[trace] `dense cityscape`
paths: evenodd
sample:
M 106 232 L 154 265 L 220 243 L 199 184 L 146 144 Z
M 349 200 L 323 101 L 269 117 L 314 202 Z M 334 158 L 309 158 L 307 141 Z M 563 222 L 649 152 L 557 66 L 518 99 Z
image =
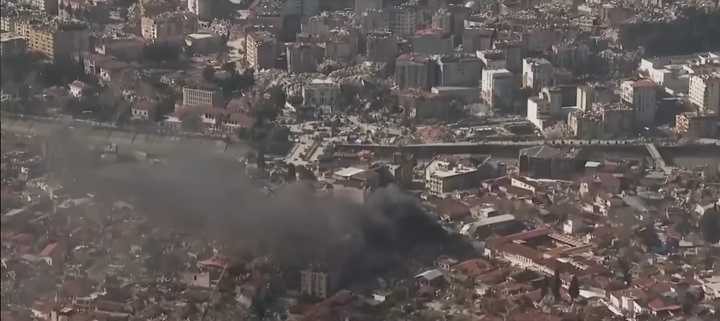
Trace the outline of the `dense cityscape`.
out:
M 716 321 L 720 319 L 720 0 L 466 0 L 0 0 L 2 160 L 0 321 L 388 321 Z

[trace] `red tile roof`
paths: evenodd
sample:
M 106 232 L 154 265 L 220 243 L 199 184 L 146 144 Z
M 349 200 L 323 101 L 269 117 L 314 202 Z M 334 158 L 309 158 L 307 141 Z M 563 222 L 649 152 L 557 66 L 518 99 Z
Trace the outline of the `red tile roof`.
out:
M 58 253 L 61 249 L 60 243 L 59 242 L 55 242 L 48 245 L 43 249 L 39 255 L 41 257 L 49 257 L 53 256 Z

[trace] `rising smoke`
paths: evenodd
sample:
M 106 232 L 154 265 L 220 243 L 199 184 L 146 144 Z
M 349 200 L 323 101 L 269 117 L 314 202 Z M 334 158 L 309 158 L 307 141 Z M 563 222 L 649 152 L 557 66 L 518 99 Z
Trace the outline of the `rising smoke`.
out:
M 215 159 L 190 153 L 183 153 L 169 158 L 167 164 L 151 166 L 144 164 L 121 164 L 109 166 L 96 171 L 96 175 L 77 175 L 77 179 L 83 179 L 90 192 L 110 194 L 118 198 L 132 198 L 140 209 L 152 220 L 172 227 L 208 233 L 230 245 L 242 248 L 248 245 L 258 246 L 284 264 L 299 267 L 319 261 L 330 264 L 345 265 L 355 273 L 365 269 L 374 269 L 373 262 L 384 261 L 402 255 L 420 243 L 438 241 L 445 236 L 444 230 L 423 209 L 418 201 L 394 185 L 377 188 L 363 205 L 343 199 L 321 196 L 304 183 L 295 183 L 279 188 L 271 196 L 263 193 L 258 183 L 247 178 L 237 161 Z

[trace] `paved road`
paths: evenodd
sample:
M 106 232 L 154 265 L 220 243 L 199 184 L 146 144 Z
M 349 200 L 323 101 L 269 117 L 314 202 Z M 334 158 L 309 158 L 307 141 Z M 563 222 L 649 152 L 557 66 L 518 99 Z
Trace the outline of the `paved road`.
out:
M 96 147 L 101 147 L 113 143 L 117 144 L 120 151 L 138 151 L 159 154 L 168 154 L 175 151 L 186 150 L 194 152 L 209 153 L 229 157 L 243 157 L 247 151 L 247 147 L 239 143 L 227 145 L 221 141 L 198 138 L 152 135 L 154 134 L 136 134 L 115 129 L 98 129 L 90 127 L 71 126 L 57 122 L 47 122 L 20 120 L 4 118 L 0 122 L 2 130 L 22 134 L 46 136 L 57 135 L 58 131 L 68 127 L 73 137 Z
M 404 146 L 409 148 L 418 147 L 416 148 L 425 147 L 429 148 L 438 147 L 466 147 L 487 145 L 504 146 L 532 146 L 545 144 L 550 145 L 575 146 L 586 146 L 593 145 L 600 146 L 627 145 L 644 146 L 649 142 L 635 139 L 627 140 L 580 140 L 566 139 L 564 140 L 548 140 L 526 141 L 493 141 L 471 142 L 438 143 L 428 144 L 413 144 Z M 720 141 L 714 140 L 704 140 L 686 145 L 720 145 Z M 385 145 L 371 144 L 341 144 L 341 146 L 352 147 L 366 147 L 370 148 L 375 147 L 382 147 Z M 677 144 L 670 142 L 655 142 L 660 146 L 672 146 Z

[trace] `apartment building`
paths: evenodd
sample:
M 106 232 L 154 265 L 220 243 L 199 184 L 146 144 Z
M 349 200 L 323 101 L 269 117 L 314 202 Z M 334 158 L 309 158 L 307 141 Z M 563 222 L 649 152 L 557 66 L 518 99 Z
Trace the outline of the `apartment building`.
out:
M 222 89 L 218 86 L 207 84 L 202 85 L 183 87 L 183 106 L 188 107 L 221 107 L 225 106 L 224 98 Z
M 187 5 L 188 11 L 196 15 L 200 21 L 213 21 L 212 4 L 212 0 L 187 0 Z
M 657 105 L 656 97 L 657 93 L 657 86 L 653 81 L 646 79 L 641 79 L 639 80 L 632 80 L 624 81 L 621 85 L 621 97 L 622 101 L 630 105 L 634 112 L 634 117 L 636 125 L 643 126 L 650 126 L 654 124 Z
M 439 67 L 439 85 L 444 86 L 469 86 L 474 87 L 479 85 L 483 69 L 482 62 L 477 56 L 471 55 L 450 55 L 440 57 L 436 60 Z
M 476 188 L 480 186 L 482 180 L 499 176 L 499 170 L 495 163 L 491 162 L 490 155 L 468 155 L 438 155 L 425 169 L 425 185 L 427 190 L 436 195 L 441 195 L 455 191 Z
M 0 57 L 5 58 L 12 57 L 16 57 L 24 53 L 27 48 L 27 44 L 24 38 L 17 34 L 8 32 L 3 32 L 0 36 Z
M 326 79 L 314 79 L 303 86 L 302 90 L 303 104 L 307 106 L 315 107 L 320 106 L 335 106 L 339 104 L 340 96 L 340 87 L 336 82 Z
M 717 113 L 709 112 L 685 112 L 676 116 L 675 129 L 676 132 L 684 136 L 696 138 L 709 137 L 716 137 L 718 131 L 718 127 L 720 123 L 720 118 Z
M 157 44 L 181 44 L 183 40 L 183 36 L 189 34 L 197 32 L 198 28 L 198 17 L 196 14 L 187 12 L 167 12 L 154 17 L 144 16 L 141 19 L 141 32 L 143 38 Z
M 18 18 L 5 20 L 3 24 L 7 26 L 10 31 L 25 39 L 28 50 L 36 51 L 42 53 L 50 59 L 67 59 L 74 55 L 89 49 L 89 29 L 87 24 L 81 22 L 58 19 L 39 18 Z
M 701 111 L 711 111 L 716 114 L 720 114 L 720 71 L 712 73 L 695 74 L 690 77 L 689 84 L 689 95 L 690 102 L 694 105 Z
M 543 58 L 526 58 L 523 60 L 522 73 L 522 86 L 525 88 L 531 88 L 537 90 L 547 87 L 553 86 L 553 80 L 554 70 L 551 62 Z
M 500 109 L 512 107 L 513 78 L 513 74 L 506 69 L 499 69 L 495 70 L 489 69 L 485 69 L 482 73 L 481 95 L 486 102 L 493 108 L 498 108 Z
M 333 294 L 332 278 L 330 274 L 318 269 L 311 268 L 301 271 L 300 275 L 301 289 L 302 293 L 323 299 L 327 298 Z
M 289 73 L 309 73 L 317 71 L 317 64 L 315 52 L 316 52 L 316 45 L 309 43 L 294 42 L 296 43 L 286 43 L 286 49 L 287 69 Z
M 387 63 L 396 59 L 398 51 L 398 40 L 397 36 L 389 32 L 381 31 L 369 33 L 366 37 L 366 56 L 368 61 L 377 62 L 383 62 Z
M 365 34 L 375 31 L 382 30 L 387 30 L 389 27 L 388 12 L 381 10 L 375 9 L 363 12 L 360 16 L 360 23 L 362 32 Z
M 417 31 L 422 21 L 422 13 L 420 9 L 417 5 L 410 5 L 407 4 L 388 9 L 389 19 L 389 28 L 392 33 L 403 36 L 412 35 Z
M 245 57 L 248 64 L 256 70 L 269 69 L 274 68 L 277 48 L 277 41 L 274 35 L 268 32 L 262 31 L 254 32 L 248 34 L 246 38 L 246 53 Z
M 428 89 L 434 85 L 437 79 L 435 61 L 428 55 L 412 53 L 414 54 L 406 54 L 399 56 L 396 60 L 395 85 L 402 89 L 411 88 L 424 89 Z

